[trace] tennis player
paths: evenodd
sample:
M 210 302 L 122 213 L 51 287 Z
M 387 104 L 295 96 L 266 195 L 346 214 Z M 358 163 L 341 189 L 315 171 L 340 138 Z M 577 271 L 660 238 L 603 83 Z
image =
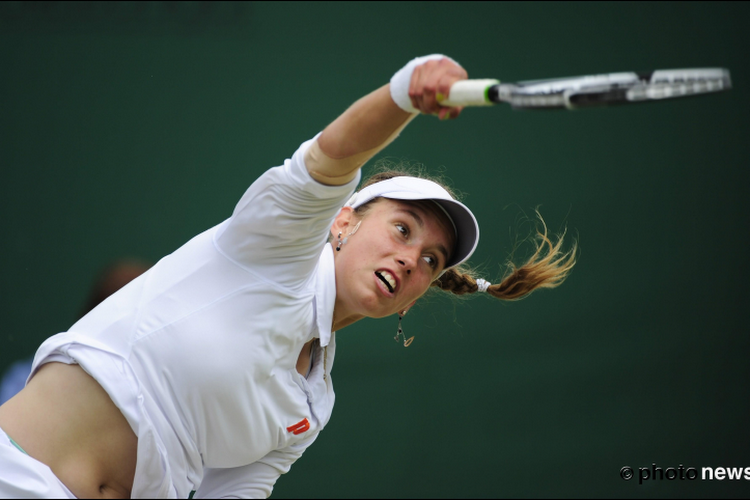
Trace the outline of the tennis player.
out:
M 314 138 L 304 143 L 280 166 L 270 169 L 248 188 L 230 218 L 189 241 L 109 298 L 63 333 L 50 337 L 37 351 L 27 387 L 0 408 L 0 498 L 109 498 L 268 497 L 279 475 L 286 473 L 328 423 L 334 402 L 331 372 L 335 357 L 335 332 L 363 319 L 399 315 L 398 338 L 405 342 L 399 320 L 432 285 L 454 293 L 485 291 L 500 299 L 517 299 L 537 288 L 558 286 L 574 264 L 575 249 L 565 253 L 541 231 L 536 254 L 497 285 L 475 279 L 460 268 L 477 246 L 480 231 L 473 213 L 435 181 L 391 173 L 381 174 L 356 193 L 361 165 L 386 146 L 418 113 L 435 114 L 441 119 L 457 118 L 462 109 L 441 107 L 439 101 L 456 81 L 468 78 L 466 71 L 449 57 L 436 55 L 413 59 L 385 85 L 359 100 Z

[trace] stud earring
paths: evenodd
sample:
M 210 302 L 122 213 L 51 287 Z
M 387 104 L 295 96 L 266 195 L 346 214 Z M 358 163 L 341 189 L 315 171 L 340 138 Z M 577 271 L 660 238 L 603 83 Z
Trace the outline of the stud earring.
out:
M 397 332 L 396 336 L 394 338 L 398 343 L 400 334 L 404 339 L 404 347 L 408 347 L 414 341 L 414 336 L 407 339 L 406 338 L 403 332 L 402 325 L 402 320 L 406 312 L 405 310 L 399 313 L 399 318 Z

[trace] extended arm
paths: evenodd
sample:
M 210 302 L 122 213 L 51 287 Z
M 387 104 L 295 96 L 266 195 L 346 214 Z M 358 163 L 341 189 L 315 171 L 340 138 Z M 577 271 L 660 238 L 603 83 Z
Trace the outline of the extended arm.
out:
M 448 95 L 451 86 L 455 81 L 468 78 L 466 71 L 449 58 L 435 58 L 421 64 L 404 74 L 408 79 L 408 85 L 397 85 L 398 72 L 392 81 L 358 100 L 333 122 L 327 126 L 316 142 L 308 151 L 305 161 L 312 177 L 325 185 L 342 185 L 352 180 L 361 166 L 369 159 L 389 144 L 418 113 L 437 114 L 440 119 L 456 118 L 460 113 L 462 108 L 445 108 L 438 104 L 439 94 Z M 394 96 L 403 103 L 401 107 L 394 101 Z M 409 100 L 412 106 L 410 110 L 401 109 L 408 106 Z
M 460 108 L 444 108 L 437 104 L 438 92 L 447 95 L 453 82 L 466 77 L 466 71 L 449 59 L 439 56 L 424 63 L 424 58 L 415 59 L 394 75 L 390 83 L 361 98 L 335 120 L 314 140 L 306 141 L 284 165 L 270 169 L 251 185 L 237 204 L 230 220 L 216 232 L 215 244 L 231 260 L 276 283 L 291 288 L 301 286 L 318 263 L 322 246 L 330 230 L 332 222 L 354 190 L 360 167 L 398 135 L 399 130 L 419 113 L 436 113 L 442 118 L 459 116 Z

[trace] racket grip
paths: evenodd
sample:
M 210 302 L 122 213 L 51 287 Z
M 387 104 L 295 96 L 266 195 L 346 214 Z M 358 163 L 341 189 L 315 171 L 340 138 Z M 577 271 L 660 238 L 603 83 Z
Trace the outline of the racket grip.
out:
M 499 80 L 493 79 L 471 79 L 458 81 L 452 85 L 450 92 L 446 99 L 439 101 L 440 105 L 445 107 L 464 106 L 487 106 L 495 104 L 488 98 L 487 91 L 491 86 L 499 84 Z

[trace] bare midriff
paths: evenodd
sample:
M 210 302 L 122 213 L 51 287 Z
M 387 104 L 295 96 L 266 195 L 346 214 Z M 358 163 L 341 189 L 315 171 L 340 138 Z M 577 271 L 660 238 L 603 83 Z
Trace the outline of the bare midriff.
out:
M 79 366 L 54 362 L 43 365 L 22 391 L 0 407 L 0 428 L 30 456 L 47 465 L 66 487 L 78 498 L 130 498 L 135 473 L 137 452 L 137 438 L 125 417 L 102 387 Z

